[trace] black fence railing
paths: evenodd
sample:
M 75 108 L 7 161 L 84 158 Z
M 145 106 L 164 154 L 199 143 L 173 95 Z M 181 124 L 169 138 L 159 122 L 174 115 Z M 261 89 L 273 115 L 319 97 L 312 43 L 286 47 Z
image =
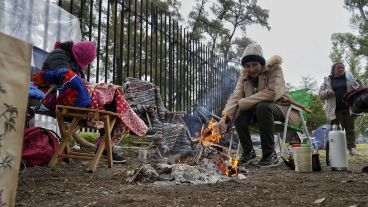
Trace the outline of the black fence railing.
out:
M 235 68 L 231 67 L 218 57 L 210 54 L 209 48 L 198 41 L 193 40 L 190 33 L 183 28 L 172 16 L 148 0 L 58 0 L 58 5 L 78 17 L 81 23 L 82 38 L 96 43 L 97 49 L 97 61 L 87 69 L 87 79 L 91 82 L 102 82 L 113 83 L 121 85 L 126 77 L 133 77 L 149 81 L 159 86 L 166 107 L 173 111 L 191 111 L 192 103 L 198 103 L 214 113 L 219 114 L 233 89 L 239 73 Z

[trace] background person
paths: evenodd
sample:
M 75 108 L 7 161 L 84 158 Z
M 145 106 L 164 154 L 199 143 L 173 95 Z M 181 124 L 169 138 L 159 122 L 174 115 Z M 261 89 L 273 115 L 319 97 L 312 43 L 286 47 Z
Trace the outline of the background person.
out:
M 330 124 L 340 124 L 346 132 L 347 146 L 350 155 L 360 155 L 356 148 L 355 120 L 356 116 L 351 114 L 349 107 L 343 100 L 343 96 L 348 92 L 354 89 L 352 85 L 356 84 L 360 84 L 354 86 L 357 88 L 362 87 L 361 81 L 357 81 L 352 77 L 351 73 L 346 73 L 344 64 L 340 63 L 336 63 L 332 65 L 331 72 L 329 76 L 324 78 L 324 82 L 320 87 L 319 94 L 320 98 L 326 102 L 325 107 L 326 117 Z

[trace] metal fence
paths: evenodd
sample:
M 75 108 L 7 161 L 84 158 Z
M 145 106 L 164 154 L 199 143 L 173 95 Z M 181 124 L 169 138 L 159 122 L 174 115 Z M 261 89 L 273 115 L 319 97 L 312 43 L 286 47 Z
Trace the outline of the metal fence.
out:
M 190 33 L 184 28 L 169 14 L 149 0 L 58 0 L 59 5 L 80 19 L 83 39 L 95 42 L 97 47 L 97 61 L 87 69 L 87 79 L 91 82 L 104 82 L 122 85 L 125 77 L 134 77 L 151 82 L 159 86 L 166 107 L 172 111 L 186 111 L 191 112 L 192 103 L 197 103 L 216 114 L 220 113 L 237 80 L 238 72 L 235 68 L 229 66 L 220 58 L 210 54 L 209 48 L 201 42 L 192 39 Z

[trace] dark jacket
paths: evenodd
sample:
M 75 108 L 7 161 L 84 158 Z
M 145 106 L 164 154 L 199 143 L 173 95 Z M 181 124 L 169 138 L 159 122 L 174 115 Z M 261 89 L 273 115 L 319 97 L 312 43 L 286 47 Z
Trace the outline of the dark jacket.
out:
M 53 70 L 63 68 L 71 69 L 72 70 L 79 76 L 83 79 L 84 79 L 84 75 L 82 70 L 79 66 L 74 58 L 72 51 L 72 49 L 73 43 L 71 42 L 60 43 L 59 47 L 50 52 L 48 56 L 43 64 L 42 69 L 45 70 Z

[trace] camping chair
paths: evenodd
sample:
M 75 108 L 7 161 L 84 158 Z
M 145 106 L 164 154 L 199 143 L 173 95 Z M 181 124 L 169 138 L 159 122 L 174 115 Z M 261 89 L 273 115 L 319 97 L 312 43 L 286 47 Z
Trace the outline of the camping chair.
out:
M 311 104 L 312 100 L 312 95 L 309 91 L 309 89 L 300 89 L 298 90 L 292 91 L 289 93 L 291 98 L 289 107 L 285 116 L 285 121 L 283 122 L 278 121 L 274 121 L 275 127 L 275 133 L 277 134 L 278 142 L 280 152 L 280 156 L 284 152 L 286 143 L 287 135 L 288 132 L 299 133 L 304 133 L 310 140 L 310 136 L 307 129 L 306 125 L 307 117 L 307 113 L 313 112 L 309 108 Z M 292 109 L 298 111 L 301 119 L 297 124 L 293 125 L 289 125 L 288 120 Z M 257 128 L 256 124 L 251 124 L 249 127 L 251 131 L 258 132 L 258 128 Z
M 160 93 L 160 89 L 155 85 L 149 82 L 129 77 L 125 81 L 124 88 L 125 98 L 140 117 L 153 129 L 158 133 L 153 139 L 147 141 L 158 149 L 159 156 L 164 156 L 169 153 L 172 154 L 184 154 L 191 151 L 191 142 L 190 135 L 184 121 L 180 117 L 185 113 L 181 112 L 171 112 L 165 108 Z M 141 112 L 135 110 L 141 106 L 150 106 L 154 108 L 154 110 Z
M 312 95 L 309 91 L 309 89 L 298 89 L 300 90 L 291 91 L 290 94 L 291 99 L 290 101 L 290 105 L 287 111 L 285 118 L 285 122 L 283 123 L 279 121 L 275 121 L 275 132 L 277 133 L 279 144 L 280 152 L 280 156 L 284 151 L 287 136 L 287 132 L 304 133 L 310 140 L 310 136 L 306 124 L 308 118 L 307 113 L 313 112 L 309 108 L 312 102 Z M 295 125 L 289 125 L 288 122 L 289 116 L 292 109 L 297 110 L 300 116 L 300 121 Z M 282 132 L 282 137 L 281 135 Z

